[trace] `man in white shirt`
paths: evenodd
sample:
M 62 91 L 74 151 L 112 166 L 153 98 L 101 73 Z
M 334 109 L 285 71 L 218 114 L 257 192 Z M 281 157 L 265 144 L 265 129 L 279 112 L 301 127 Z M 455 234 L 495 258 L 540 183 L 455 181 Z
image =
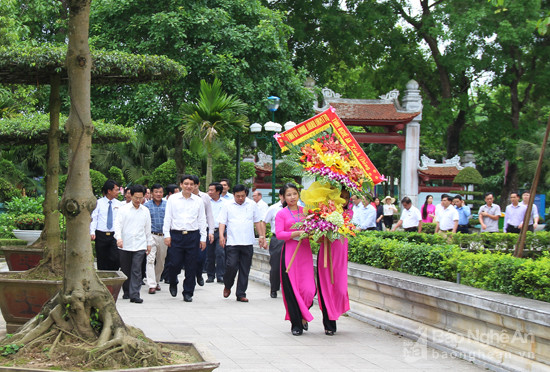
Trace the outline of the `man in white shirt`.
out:
M 222 198 L 228 201 L 233 201 L 233 193 L 232 195 L 229 191 L 230 187 L 229 180 L 227 179 L 221 179 L 220 182 L 223 188 L 223 191 L 221 195 Z
M 422 232 L 422 216 L 420 210 L 412 205 L 412 200 L 408 197 L 404 197 L 401 202 L 403 207 L 400 219 L 397 223 L 391 230 L 394 231 L 401 226 L 403 226 L 404 231 L 411 232 Z
M 181 179 L 180 187 L 182 192 L 171 196 L 167 201 L 163 230 L 165 243 L 168 247 L 167 259 L 170 263 L 169 270 L 170 293 L 174 298 L 177 294 L 178 275 L 185 265 L 185 277 L 183 285 L 183 296 L 185 302 L 192 302 L 196 280 L 197 261 L 200 248 L 204 250 L 206 246 L 207 233 L 204 203 L 200 197 L 192 193 L 195 185 L 192 175 L 184 175 Z
M 208 233 L 208 237 L 207 241 L 211 243 L 214 239 L 214 235 L 213 233 L 215 226 L 209 195 L 199 190 L 200 185 L 200 181 L 199 176 L 193 175 L 193 179 L 195 183 L 193 193 L 201 198 L 204 204 L 205 212 L 206 216 Z M 204 285 L 204 280 L 202 276 L 203 270 L 205 269 L 206 255 L 206 249 L 204 250 L 199 250 L 197 265 L 196 276 L 197 283 L 200 287 Z
M 225 265 L 225 249 L 220 245 L 219 236 L 219 216 L 223 206 L 227 202 L 221 196 L 223 189 L 222 185 L 217 182 L 209 184 L 208 193 L 214 221 L 213 240 L 208 242 L 207 243 L 206 253 L 207 257 L 206 259 L 207 283 L 212 283 L 216 277 L 218 283 L 224 283 Z M 209 235 L 211 232 L 209 229 Z
M 267 203 L 263 200 L 263 196 L 261 192 L 257 190 L 256 189 L 253 193 L 253 199 L 256 203 L 258 207 L 260 215 L 261 216 L 263 217 L 267 211 L 268 207 L 269 207 Z
M 486 205 L 480 207 L 479 214 L 478 218 L 481 225 L 481 232 L 499 232 L 498 222 L 501 216 L 501 210 L 499 204 L 493 204 L 493 200 L 494 198 L 492 193 L 485 193 L 485 199 Z
M 92 220 L 90 226 L 90 232 L 91 240 L 95 242 L 95 247 L 97 262 L 97 270 L 117 270 L 120 268 L 119 251 L 114 235 L 114 223 L 118 210 L 123 204 L 117 198 L 119 191 L 119 187 L 114 180 L 107 180 L 104 184 L 102 188 L 103 197 L 97 201 L 97 205 L 91 215 Z
M 351 195 L 350 200 L 352 203 L 352 208 L 353 214 L 352 221 L 351 221 L 356 227 L 358 231 L 362 230 L 361 226 L 360 225 L 363 218 L 363 216 L 365 212 L 365 208 L 361 201 L 356 195 Z
M 259 235 L 259 241 L 260 247 L 267 248 L 264 227 L 261 220 L 257 206 L 252 200 L 247 199 L 248 191 L 244 185 L 236 185 L 233 189 L 233 194 L 234 200 L 225 204 L 220 213 L 219 219 L 220 245 L 226 249 L 226 268 L 224 278 L 224 288 L 223 295 L 226 299 L 231 293 L 231 289 L 234 283 L 237 272 L 239 273 L 236 292 L 237 301 L 244 302 L 248 302 L 246 295 L 246 291 L 248 284 L 248 278 L 252 261 L 253 251 L 253 245 L 255 241 L 254 230 L 255 225 Z M 224 235 L 227 227 L 227 242 Z
M 452 197 L 447 195 L 442 197 L 441 204 L 442 207 L 438 210 L 436 208 L 436 227 L 435 232 L 449 232 L 456 233 L 458 226 L 459 216 L 458 212 L 455 207 L 451 205 L 452 203 Z
M 277 298 L 277 293 L 280 289 L 280 269 L 281 251 L 285 241 L 277 239 L 276 235 L 275 218 L 278 212 L 283 209 L 282 205 L 283 195 L 283 189 L 281 188 L 279 192 L 279 197 L 280 201 L 274 204 L 268 208 L 263 218 L 264 226 L 264 231 L 266 227 L 266 224 L 270 224 L 270 230 L 272 234 L 270 238 L 269 246 L 270 262 L 270 298 Z
M 141 303 L 144 301 L 140 297 L 140 290 L 142 279 L 142 265 L 146 255 L 150 253 L 152 245 L 151 224 L 151 217 L 148 208 L 140 203 L 144 197 L 145 189 L 142 185 L 135 185 L 130 189 L 131 201 L 125 205 L 121 207 L 115 220 L 115 237 L 117 245 L 120 250 L 120 264 L 122 272 L 128 277 L 123 284 L 123 298 L 130 297 L 130 302 L 137 303 Z
M 537 205 L 533 203 L 529 221 L 528 230 L 529 231 L 534 232 L 538 226 L 539 218 L 540 218 Z M 530 196 L 530 192 L 524 192 L 522 195 L 522 202 L 521 204 L 525 206 L 526 210 L 527 209 Z
M 369 203 L 365 200 L 363 200 L 364 210 L 362 217 L 360 221 L 361 230 L 373 231 L 376 230 L 376 213 L 377 215 L 376 209 L 373 205 Z

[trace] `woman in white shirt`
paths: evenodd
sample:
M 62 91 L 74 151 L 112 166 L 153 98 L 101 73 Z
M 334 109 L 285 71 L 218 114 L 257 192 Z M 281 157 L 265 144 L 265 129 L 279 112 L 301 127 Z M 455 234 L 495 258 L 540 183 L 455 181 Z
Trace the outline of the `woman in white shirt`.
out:
M 394 213 L 397 213 L 398 211 L 394 204 L 395 203 L 395 199 L 390 196 L 386 196 L 384 199 L 383 210 L 383 221 L 386 228 L 386 230 L 391 230 L 393 223 L 393 217 Z

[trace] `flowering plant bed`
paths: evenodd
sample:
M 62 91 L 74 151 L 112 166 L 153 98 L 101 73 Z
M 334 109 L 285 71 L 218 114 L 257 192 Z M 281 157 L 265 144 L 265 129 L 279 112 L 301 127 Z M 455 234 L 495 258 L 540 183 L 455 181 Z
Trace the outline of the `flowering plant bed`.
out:
M 15 217 L 14 224 L 18 230 L 42 230 L 44 227 L 44 215 L 36 213 L 28 213 Z

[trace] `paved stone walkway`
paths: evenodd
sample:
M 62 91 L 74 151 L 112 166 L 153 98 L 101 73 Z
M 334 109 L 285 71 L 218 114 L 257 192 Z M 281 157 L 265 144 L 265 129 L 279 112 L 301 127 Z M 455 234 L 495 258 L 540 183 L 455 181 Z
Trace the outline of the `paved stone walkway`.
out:
M 315 318 L 309 327 L 309 331 L 298 337 L 290 335 L 290 322 L 284 320 L 285 313 L 282 298 L 273 299 L 269 297 L 269 288 L 262 284 L 250 280 L 247 293 L 250 303 L 237 302 L 233 293 L 227 300 L 222 297 L 223 285 L 216 283 L 207 283 L 202 287 L 197 286 L 192 303 L 185 303 L 181 294 L 174 298 L 170 296 L 167 284 L 161 284 L 162 290 L 151 296 L 144 285 L 141 290 L 142 304 L 136 304 L 122 299 L 122 290 L 116 306 L 127 324 L 141 328 L 147 336 L 157 341 L 192 342 L 209 351 L 213 360 L 220 362 L 219 371 L 379 371 L 383 372 L 428 371 L 479 371 L 483 369 L 439 350 L 433 349 L 346 316 L 339 318 L 337 335 L 330 337 L 325 335 L 322 324 L 322 315 L 316 303 L 311 310 Z M 4 319 L 0 317 L 0 337 L 6 334 Z M 8 271 L 6 262 L 0 262 L 0 271 Z
M 185 341 L 196 343 L 209 351 L 215 360 L 221 363 L 218 371 L 390 371 L 479 371 L 483 369 L 466 361 L 455 358 L 441 351 L 417 344 L 410 340 L 376 328 L 345 315 L 338 322 L 338 332 L 334 337 L 325 336 L 322 324 L 322 315 L 316 303 L 312 309 L 315 320 L 309 325 L 309 331 L 298 337 L 290 335 L 290 322 L 284 320 L 284 305 L 280 296 L 276 299 L 269 298 L 269 290 L 265 285 L 251 281 L 247 293 L 250 303 L 237 302 L 233 293 L 227 300 L 222 297 L 223 285 L 216 283 L 207 283 L 202 287 L 197 286 L 192 303 L 185 303 L 181 294 L 174 298 L 170 296 L 167 284 L 161 284 L 162 291 L 150 296 L 144 286 L 141 293 L 144 303 L 137 304 L 118 298 L 117 306 L 126 323 L 141 328 L 149 338 L 159 341 Z M 182 291 L 180 278 L 179 292 Z

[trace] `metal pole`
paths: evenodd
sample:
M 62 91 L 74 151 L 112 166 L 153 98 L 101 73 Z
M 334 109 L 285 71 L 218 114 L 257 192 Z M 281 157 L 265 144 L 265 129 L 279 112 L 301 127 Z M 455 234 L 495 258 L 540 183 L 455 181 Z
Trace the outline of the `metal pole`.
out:
M 276 200 L 275 192 L 276 176 L 276 165 L 275 161 L 276 153 L 276 142 L 273 136 L 270 135 L 270 141 L 272 148 L 272 204 L 275 204 Z M 272 112 L 272 120 L 274 123 L 274 111 L 270 111 Z
M 241 148 L 240 133 L 237 133 L 236 142 L 236 158 L 237 156 L 236 163 L 236 184 L 240 184 L 240 174 L 241 166 L 240 168 L 241 162 Z
M 270 137 L 270 141 L 272 146 L 272 204 L 275 204 L 275 194 L 276 174 L 275 162 L 276 150 L 275 145 L 276 145 L 274 137 Z
M 530 196 L 527 209 L 522 227 L 514 253 L 514 257 L 523 257 L 523 252 L 525 244 L 527 230 L 531 214 L 533 204 L 535 197 L 537 187 L 541 172 L 544 154 L 550 130 L 550 117 L 549 117 L 546 130 L 541 149 L 540 153 L 537 167 L 533 181 L 530 191 Z

